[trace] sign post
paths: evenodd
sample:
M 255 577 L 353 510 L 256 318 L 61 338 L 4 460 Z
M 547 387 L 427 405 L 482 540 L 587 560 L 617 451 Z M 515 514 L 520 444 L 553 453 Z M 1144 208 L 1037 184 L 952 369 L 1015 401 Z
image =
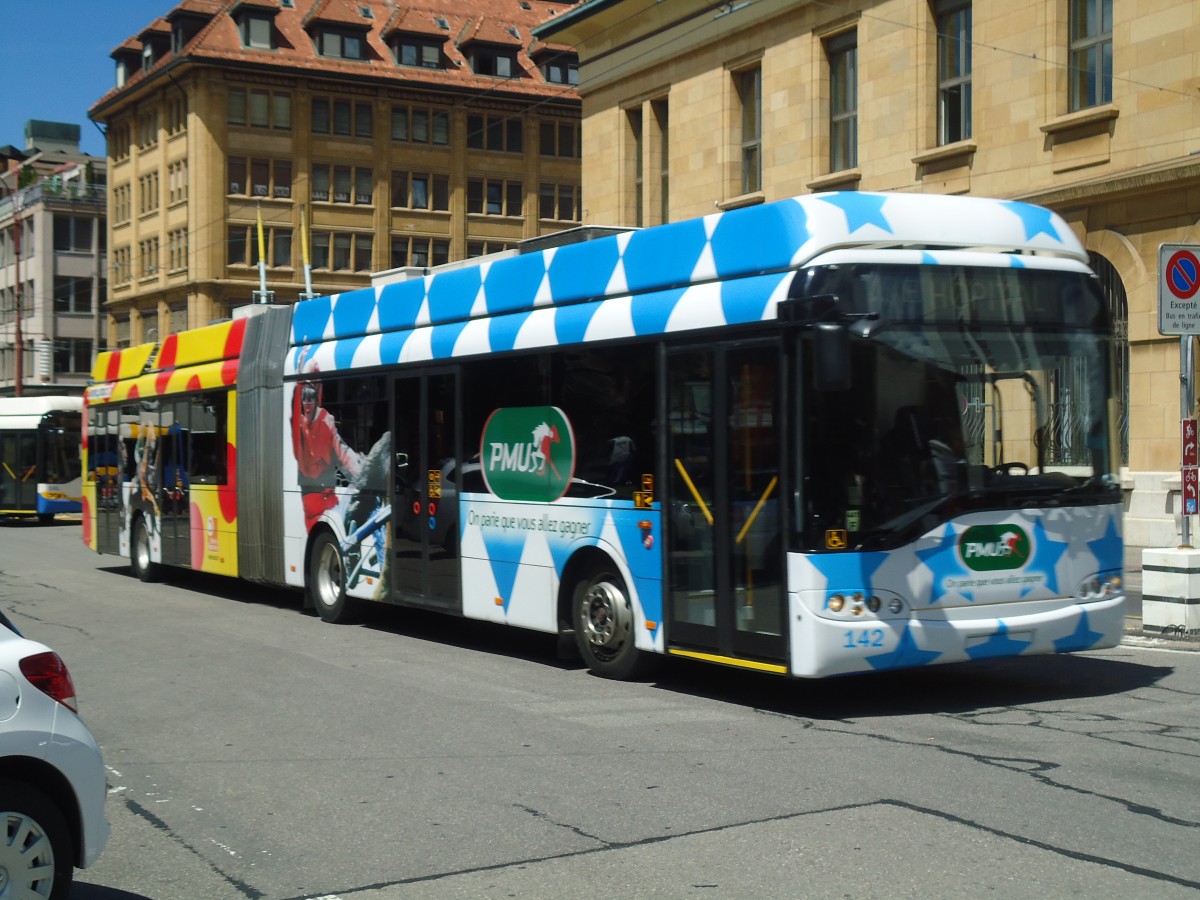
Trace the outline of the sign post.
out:
M 1197 422 L 1194 417 L 1194 336 L 1200 333 L 1200 245 L 1172 244 L 1164 243 L 1159 246 L 1159 332 L 1164 335 L 1180 335 L 1181 434 L 1181 528 L 1182 548 L 1191 548 L 1191 516 L 1200 512 L 1200 470 L 1197 466 Z

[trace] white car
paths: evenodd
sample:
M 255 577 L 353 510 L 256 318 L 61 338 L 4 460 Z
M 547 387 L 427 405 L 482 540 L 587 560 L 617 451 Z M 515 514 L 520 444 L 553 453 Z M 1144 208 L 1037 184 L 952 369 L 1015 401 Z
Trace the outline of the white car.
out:
M 95 862 L 107 842 L 110 826 L 105 816 L 106 778 L 99 746 L 77 712 L 73 682 L 63 660 L 45 645 L 24 638 L 8 618 L 0 611 L 0 897 L 68 897 L 75 867 L 85 867 Z

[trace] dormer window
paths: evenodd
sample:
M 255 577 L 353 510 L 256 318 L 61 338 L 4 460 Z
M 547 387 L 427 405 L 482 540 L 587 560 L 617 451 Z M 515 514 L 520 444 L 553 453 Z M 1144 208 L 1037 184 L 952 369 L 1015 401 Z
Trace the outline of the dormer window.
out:
M 238 20 L 238 27 L 243 47 L 258 49 L 274 49 L 273 30 L 273 17 L 270 13 L 248 10 L 244 10 Z
M 147 43 L 143 48 L 142 53 L 142 71 L 149 71 L 154 63 L 154 56 L 153 47 Z
M 393 45 L 393 49 L 397 63 L 404 66 L 413 66 L 434 69 L 444 68 L 441 42 L 432 39 L 408 35 L 398 35 Z
M 129 69 L 128 62 L 124 59 L 117 59 L 116 64 L 115 77 L 116 87 L 120 88 L 124 86 L 129 75 Z
M 546 81 L 550 83 L 563 84 L 574 86 L 579 83 L 578 66 L 578 59 L 567 54 L 560 54 L 542 61 L 540 67 Z
M 366 44 L 365 35 L 361 32 L 328 27 L 324 27 L 316 33 L 314 38 L 318 53 L 323 57 L 362 60 L 366 59 Z
M 521 74 L 517 63 L 516 50 L 498 46 L 480 45 L 474 45 L 468 57 L 474 74 L 506 78 L 511 78 Z

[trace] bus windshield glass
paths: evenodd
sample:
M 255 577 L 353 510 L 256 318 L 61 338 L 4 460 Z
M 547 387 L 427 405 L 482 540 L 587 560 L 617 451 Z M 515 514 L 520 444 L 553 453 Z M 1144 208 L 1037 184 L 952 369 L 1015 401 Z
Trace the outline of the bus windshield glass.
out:
M 1120 501 L 1112 430 L 1114 410 L 1108 363 L 1112 351 L 1105 302 L 1090 276 L 1080 272 L 1015 267 L 863 264 L 814 268 L 801 274 L 807 295 L 833 295 L 849 331 L 852 383 L 848 390 L 805 389 L 801 409 L 801 504 L 795 527 L 806 549 L 886 549 L 907 543 L 953 517 L 977 510 L 1016 510 Z

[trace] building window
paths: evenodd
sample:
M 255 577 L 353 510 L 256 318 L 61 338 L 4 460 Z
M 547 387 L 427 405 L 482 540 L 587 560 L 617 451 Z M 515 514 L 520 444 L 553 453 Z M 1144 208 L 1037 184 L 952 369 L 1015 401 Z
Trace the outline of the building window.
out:
M 187 174 L 187 159 L 182 159 L 168 165 L 168 189 L 169 205 L 186 200 L 188 191 Z
M 131 186 L 126 183 L 114 187 L 112 193 L 112 213 L 114 223 L 119 224 L 129 221 L 131 215 Z
M 447 111 L 420 107 L 393 106 L 391 112 L 391 136 L 393 140 L 445 146 L 449 144 L 449 115 Z
M 94 224 L 94 220 L 88 217 L 60 215 L 56 214 L 53 218 L 53 249 L 57 252 L 71 252 L 90 253 L 92 249 L 92 243 Z
M 257 225 L 232 225 L 228 226 L 227 257 L 228 265 L 235 266 L 258 265 L 258 239 Z M 292 228 L 266 227 L 264 231 L 264 243 L 268 256 L 266 262 L 269 267 L 292 267 Z
M 420 172 L 412 172 L 393 171 L 391 175 L 392 207 L 419 210 L 449 211 L 449 176 L 442 174 L 432 174 Z
M 188 311 L 186 306 L 172 307 L 169 311 L 169 327 L 171 333 L 178 333 L 187 330 L 188 326 Z
M 243 47 L 259 49 L 274 49 L 273 32 L 273 16 L 255 11 L 244 10 L 238 23 L 239 32 Z
M 469 53 L 469 60 L 473 74 L 505 78 L 511 78 L 519 75 L 520 71 L 517 61 L 515 50 L 497 47 L 477 46 Z
M 168 135 L 175 135 L 184 131 L 186 127 L 187 107 L 187 98 L 173 95 L 167 100 L 167 119 L 166 128 Z
M 857 37 L 855 30 L 836 35 L 825 43 L 829 65 L 830 81 L 830 169 L 835 172 L 856 167 L 858 163 L 857 155 Z
M 133 275 L 131 257 L 131 248 L 127 245 L 113 249 L 113 281 L 117 284 L 125 284 L 131 281 Z
M 341 232 L 314 232 L 312 236 L 313 260 L 313 269 L 340 271 L 356 271 L 369 272 L 372 267 L 371 257 L 373 246 L 372 235 Z
M 54 310 L 56 314 L 66 314 L 71 315 L 90 314 L 92 306 L 92 279 L 88 277 L 77 277 L 55 276 L 54 281 Z M 103 298 L 103 290 L 104 282 L 102 278 L 100 282 L 101 290 L 100 297 Z
M 944 145 L 967 139 L 971 137 L 972 99 L 971 73 L 972 69 L 972 48 L 971 44 L 972 10 L 969 0 L 936 0 L 935 9 L 937 32 L 938 74 L 938 144 Z
M 327 97 L 314 97 L 312 101 L 312 122 L 311 126 L 313 133 L 346 136 L 372 137 L 373 128 L 373 111 L 370 103 L 353 103 L 349 100 L 335 99 Z
M 741 194 L 747 194 L 761 190 L 762 178 L 761 69 L 754 67 L 734 74 L 741 115 Z
M 497 115 L 468 115 L 467 120 L 467 144 L 469 148 L 515 153 L 523 153 L 523 121 L 520 114 L 515 113 L 509 116 Z
M 58 373 L 81 374 L 90 372 L 92 363 L 92 340 L 80 339 L 59 338 L 54 341 L 54 371 Z
M 467 201 L 467 210 L 469 214 L 496 216 L 518 217 L 522 216 L 523 200 L 523 183 L 518 179 L 482 178 L 472 178 L 468 180 Z
M 179 228 L 168 233 L 168 271 L 172 272 L 186 269 L 188 265 L 188 234 L 186 228 Z
M 227 121 L 230 125 L 249 125 L 256 128 L 270 128 L 278 130 L 291 130 L 291 94 L 287 92 L 255 89 L 248 92 L 244 89 L 235 88 L 229 90 Z
M 546 81 L 550 83 L 559 84 L 577 85 L 579 80 L 578 73 L 578 58 L 568 53 L 560 53 L 543 61 L 539 67 Z
M 139 256 L 138 260 L 139 268 L 139 277 L 145 278 L 157 275 L 159 267 L 159 237 L 153 237 L 139 242 L 138 248 Z
M 257 158 L 229 157 L 227 161 L 228 173 L 228 193 L 234 195 L 281 199 L 290 199 L 292 194 L 292 162 L 288 160 L 273 160 Z
M 669 173 L 670 164 L 669 123 L 669 111 L 668 102 L 664 99 L 651 101 L 650 106 L 653 124 L 657 130 L 656 165 L 658 174 L 659 210 L 659 224 L 670 222 Z
M 474 258 L 505 251 L 511 249 L 514 245 L 509 243 L 500 241 L 468 240 L 467 245 L 467 258 Z
M 643 159 L 644 150 L 643 129 L 643 115 L 641 107 L 638 106 L 627 110 L 626 115 L 629 128 L 627 134 L 627 173 L 633 185 L 633 224 L 641 228 L 644 224 L 643 210 L 645 193 Z
M 1070 110 L 1074 111 L 1097 105 L 1111 102 L 1113 69 L 1112 56 L 1113 43 L 1112 38 L 1113 0 L 1070 0 L 1069 30 L 1070 34 L 1069 68 L 1070 88 Z
M 372 205 L 374 184 L 373 171 L 370 167 L 356 167 L 317 163 L 312 166 L 311 175 L 311 192 L 313 201 L 319 201 L 360 205 Z
M 367 43 L 364 32 L 331 28 L 322 28 L 315 36 L 314 41 L 318 54 L 323 57 L 356 60 L 365 60 Z
M 580 131 L 578 123 L 544 120 L 539 125 L 539 155 L 550 157 L 579 158 L 581 154 Z
M 148 148 L 156 144 L 158 140 L 159 114 L 157 108 L 143 113 L 138 117 L 138 143 L 139 151 Z
M 123 123 L 110 128 L 108 135 L 109 154 L 115 162 L 127 159 L 130 155 L 131 143 L 131 130 L 128 123 Z
M 441 42 L 406 35 L 398 37 L 393 45 L 393 51 L 396 62 L 400 65 L 436 69 L 444 68 Z
M 144 214 L 156 210 L 159 205 L 159 181 L 158 172 L 154 171 L 139 177 L 139 214 Z
M 442 265 L 449 262 L 449 241 L 445 239 L 417 236 L 399 236 L 393 235 L 391 239 L 391 268 L 409 267 L 432 267 Z
M 580 189 L 578 185 L 546 183 L 541 183 L 539 191 L 539 218 L 543 220 L 553 220 L 577 223 L 580 219 Z

